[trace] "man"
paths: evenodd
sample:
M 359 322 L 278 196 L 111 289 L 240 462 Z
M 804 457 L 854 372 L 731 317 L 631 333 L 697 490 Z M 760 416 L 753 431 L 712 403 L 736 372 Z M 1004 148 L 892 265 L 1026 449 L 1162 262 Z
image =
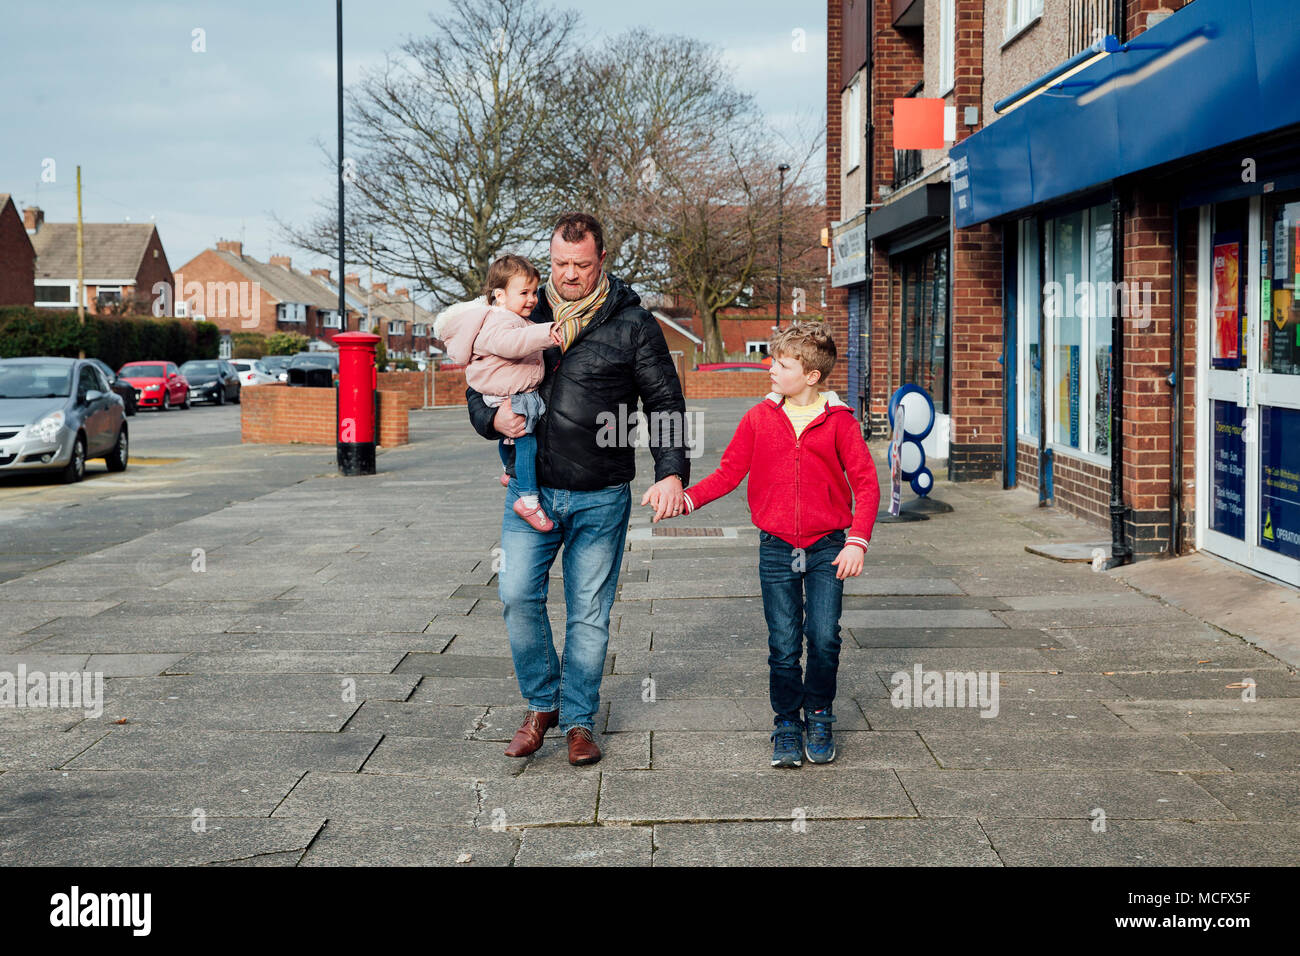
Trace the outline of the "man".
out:
M 538 750 L 547 729 L 558 724 L 567 741 L 569 762 L 575 765 L 595 763 L 602 756 L 593 736 L 609 635 L 610 612 L 617 587 L 631 506 L 630 483 L 635 474 L 634 447 L 611 440 L 607 421 L 628 421 L 640 400 L 646 414 L 667 413 L 683 427 L 660 429 L 676 444 L 652 446 L 656 480 L 640 501 L 654 507 L 656 520 L 683 512 L 683 486 L 689 481 L 683 393 L 660 326 L 624 281 L 603 271 L 605 252 L 601 224 L 589 214 L 569 213 L 557 220 L 550 242 L 551 276 L 530 318 L 534 322 L 559 322 L 563 344 L 544 351 L 545 375 L 538 390 L 547 409 L 535 428 L 537 474 L 542 508 L 556 525 L 550 532 L 538 532 L 514 512 L 515 482 L 510 482 L 502 525 L 503 563 L 497 577 L 516 675 L 530 711 L 505 754 L 521 758 Z M 525 421 L 506 401 L 494 410 L 472 389 L 467 389 L 468 410 L 475 429 L 488 440 L 523 435 Z M 546 608 L 549 571 L 562 545 L 567 628 L 562 661 L 557 659 Z

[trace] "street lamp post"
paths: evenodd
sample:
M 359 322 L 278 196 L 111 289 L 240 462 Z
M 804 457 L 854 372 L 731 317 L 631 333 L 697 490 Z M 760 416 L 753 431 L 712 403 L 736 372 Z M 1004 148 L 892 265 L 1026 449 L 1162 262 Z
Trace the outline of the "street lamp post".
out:
M 789 164 L 783 163 L 778 166 L 780 180 L 778 202 L 777 270 L 776 283 L 776 330 L 780 331 L 780 326 L 782 306 L 782 263 L 783 241 L 783 210 L 784 180 L 785 174 L 790 168 Z

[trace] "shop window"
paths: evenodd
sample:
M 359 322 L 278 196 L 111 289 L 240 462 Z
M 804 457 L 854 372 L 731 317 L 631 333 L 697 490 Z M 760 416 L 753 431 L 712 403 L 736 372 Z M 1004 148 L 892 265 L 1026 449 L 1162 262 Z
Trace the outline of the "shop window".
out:
M 1042 382 L 1042 353 L 1040 343 L 1040 327 L 1041 287 L 1039 277 L 1039 249 L 1038 226 L 1035 218 L 1020 221 L 1018 228 L 1017 319 L 1019 333 L 1018 364 L 1018 413 L 1019 431 L 1036 444 L 1040 433 L 1040 413 Z
M 1112 312 L 1118 298 L 1112 282 L 1112 253 L 1110 205 L 1103 204 L 1053 219 L 1046 224 L 1047 273 L 1051 279 L 1042 288 L 1042 304 L 1049 338 L 1045 349 L 1049 442 L 1100 457 L 1110 453 L 1111 333 Z
M 1300 284 L 1300 202 L 1293 195 L 1290 202 L 1283 198 L 1265 197 L 1263 223 L 1263 254 L 1267 259 L 1261 282 L 1261 370 L 1275 374 L 1300 375 L 1300 304 L 1296 300 L 1297 288 Z
M 903 384 L 915 384 L 923 388 L 932 396 L 937 412 L 947 412 L 948 349 L 948 317 L 947 284 L 948 250 L 945 244 L 907 255 L 902 262 L 902 328 L 900 364 Z

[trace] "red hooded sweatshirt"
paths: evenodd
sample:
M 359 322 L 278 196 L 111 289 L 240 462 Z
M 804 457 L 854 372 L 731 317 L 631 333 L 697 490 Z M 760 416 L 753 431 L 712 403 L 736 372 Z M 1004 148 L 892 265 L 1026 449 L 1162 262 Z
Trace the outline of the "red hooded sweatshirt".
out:
M 748 473 L 747 497 L 753 524 L 798 548 L 804 548 L 832 531 L 848 529 L 845 543 L 867 548 L 878 511 L 880 496 L 875 467 L 851 409 L 832 391 L 826 391 L 826 408 L 804 428 L 798 439 L 783 406 L 784 396 L 774 392 L 748 411 L 742 419 L 715 472 L 685 490 L 687 514 L 734 490 Z

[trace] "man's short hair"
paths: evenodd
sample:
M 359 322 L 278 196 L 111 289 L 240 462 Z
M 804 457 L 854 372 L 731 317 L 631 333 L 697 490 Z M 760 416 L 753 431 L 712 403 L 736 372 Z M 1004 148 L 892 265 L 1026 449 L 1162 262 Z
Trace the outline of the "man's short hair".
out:
M 779 356 L 791 357 L 800 362 L 805 374 L 815 370 L 821 373 L 818 384 L 824 384 L 837 359 L 837 351 L 830 333 L 824 322 L 805 321 L 781 330 L 773 335 L 769 343 L 769 353 L 775 358 Z
M 599 221 L 592 215 L 579 212 L 566 212 L 558 218 L 552 231 L 552 237 L 558 233 L 564 241 L 572 243 L 580 242 L 589 235 L 593 237 L 598 257 L 604 253 L 603 229 Z

